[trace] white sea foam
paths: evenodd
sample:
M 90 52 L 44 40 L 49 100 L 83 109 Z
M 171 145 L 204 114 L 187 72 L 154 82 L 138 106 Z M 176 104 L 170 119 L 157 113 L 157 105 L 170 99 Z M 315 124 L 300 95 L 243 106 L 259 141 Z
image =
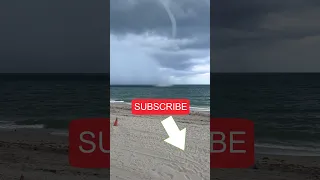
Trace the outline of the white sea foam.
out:
M 0 129 L 43 129 L 45 126 L 42 124 L 26 125 L 19 125 L 12 123 L 5 123 L 7 124 L 2 124 L 0 125 Z

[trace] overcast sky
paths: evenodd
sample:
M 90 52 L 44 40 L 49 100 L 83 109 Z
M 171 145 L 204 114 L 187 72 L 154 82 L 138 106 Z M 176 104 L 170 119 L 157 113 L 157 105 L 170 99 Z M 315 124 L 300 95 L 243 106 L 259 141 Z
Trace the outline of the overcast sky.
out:
M 110 30 L 111 28 L 110 37 L 111 84 L 209 84 L 210 80 L 210 7 L 209 0 L 111 0 L 110 2 Z
M 130 83 L 147 84 L 171 83 L 176 84 L 204 84 L 209 83 L 209 62 L 210 58 L 209 45 L 209 12 L 210 0 L 110 0 L 110 25 L 111 31 L 109 36 L 108 12 L 108 1 L 66 0 L 11 0 L 0 3 L 0 72 L 81 72 L 105 72 L 109 70 L 108 62 L 109 52 L 108 43 L 110 37 L 111 63 L 111 79 L 113 84 L 126 84 Z M 320 72 L 320 57 L 318 47 L 320 47 L 319 25 L 320 0 L 241 0 L 226 0 L 224 1 L 212 1 L 213 12 L 211 36 L 212 40 L 212 62 L 211 72 Z
M 319 72 L 320 68 L 320 25 L 319 21 L 320 13 L 320 1 L 316 0 L 224 0 L 226 1 L 214 0 L 212 5 L 213 14 L 211 35 L 213 40 L 211 46 L 213 51 L 211 72 Z
M 0 73 L 92 73 L 108 72 L 109 68 L 109 50 L 108 46 L 109 38 L 109 26 L 108 19 L 109 3 L 105 0 L 9 0 L 0 2 Z

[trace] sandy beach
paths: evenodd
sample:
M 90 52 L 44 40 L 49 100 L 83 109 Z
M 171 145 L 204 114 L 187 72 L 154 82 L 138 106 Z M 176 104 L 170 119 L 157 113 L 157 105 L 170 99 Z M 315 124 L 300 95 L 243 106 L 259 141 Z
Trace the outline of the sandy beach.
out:
M 165 116 L 157 116 L 151 117 L 131 115 L 130 106 L 121 104 L 112 104 L 111 111 L 111 125 L 117 116 L 119 122 L 118 126 L 111 126 L 111 180 L 118 180 L 210 180 L 209 149 L 209 114 L 204 112 L 194 112 L 188 116 L 174 117 L 180 129 L 187 128 L 187 133 L 186 148 L 184 152 L 163 141 L 168 137 L 161 123 Z M 0 179 L 7 180 L 18 180 L 23 173 L 24 180 L 54 180 L 58 179 L 62 180 L 83 179 L 93 180 L 98 179 L 108 179 L 109 175 L 109 171 L 105 169 L 81 169 L 70 167 L 68 163 L 68 144 L 66 136 L 52 135 L 50 131 L 43 129 L 36 129 L 32 130 L 22 129 L 1 129 L 0 134 Z M 213 169 L 211 179 L 220 180 L 231 180 L 235 179 L 242 180 L 313 180 L 320 179 L 320 157 L 300 157 L 286 156 L 264 155 L 257 155 L 257 167 L 250 169 Z

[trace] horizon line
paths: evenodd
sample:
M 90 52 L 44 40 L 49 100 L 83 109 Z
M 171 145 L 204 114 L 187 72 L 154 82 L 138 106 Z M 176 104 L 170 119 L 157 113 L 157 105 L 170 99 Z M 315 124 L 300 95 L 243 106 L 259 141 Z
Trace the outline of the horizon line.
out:
M 36 73 L 32 72 L 32 73 L 27 72 L 19 73 L 11 72 L 1 73 L 0 71 L 0 75 L 36 75 L 40 74 L 45 75 L 106 75 L 110 74 L 110 72 L 106 73 L 70 73 L 52 73 L 40 72 Z M 210 74 L 308 74 L 312 73 L 312 74 L 316 73 L 320 73 L 320 72 L 210 72 Z
M 202 86 L 209 85 L 211 84 L 175 84 L 168 86 L 158 86 L 150 84 L 110 84 L 110 86 L 145 86 L 160 87 L 164 87 L 179 86 L 192 85 L 199 86 L 204 85 Z

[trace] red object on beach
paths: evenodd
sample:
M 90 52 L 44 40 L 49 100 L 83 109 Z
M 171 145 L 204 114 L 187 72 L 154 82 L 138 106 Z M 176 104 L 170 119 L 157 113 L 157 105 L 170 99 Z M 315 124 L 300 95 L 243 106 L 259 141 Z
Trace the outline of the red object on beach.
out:
M 117 117 L 114 123 L 114 126 L 118 126 L 118 120 Z

